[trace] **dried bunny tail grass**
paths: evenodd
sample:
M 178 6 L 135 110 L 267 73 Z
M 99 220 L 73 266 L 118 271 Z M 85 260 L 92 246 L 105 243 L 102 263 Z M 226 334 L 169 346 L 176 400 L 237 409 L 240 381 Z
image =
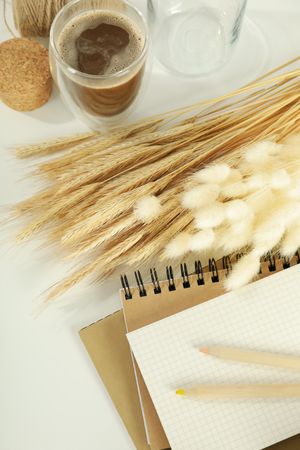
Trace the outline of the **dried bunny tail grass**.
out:
M 159 216 L 161 209 L 161 205 L 159 200 L 158 197 L 157 197 L 153 195 L 149 195 L 141 198 L 135 203 L 134 208 L 134 214 L 137 220 L 139 220 L 145 223 L 151 221 Z
M 194 176 L 195 180 L 202 183 L 221 183 L 225 181 L 229 176 L 231 170 L 228 164 L 222 163 L 218 163 L 220 164 L 213 164 L 195 173 Z
M 287 170 L 282 168 L 282 169 L 277 170 L 272 176 L 270 182 L 271 187 L 276 190 L 280 190 L 285 189 L 291 184 L 291 179 L 287 171 Z
M 189 233 L 185 232 L 181 232 L 175 237 L 166 245 L 165 252 L 164 256 L 169 259 L 175 259 L 180 257 L 188 253 L 189 249 L 189 243 L 191 236 Z
M 210 184 L 205 184 L 193 187 L 193 188 L 185 192 L 182 197 L 182 205 L 184 208 L 191 209 L 199 208 L 211 202 L 214 202 L 218 198 L 220 191 L 219 185 L 208 183 Z
M 204 230 L 201 230 L 194 234 L 190 236 L 188 243 L 188 248 L 190 251 L 197 252 L 201 252 L 205 251 L 210 250 L 215 242 L 215 233 L 213 229 L 208 229 Z
M 252 223 L 247 220 L 244 220 L 239 222 L 231 224 L 230 226 L 223 226 L 219 228 L 216 232 L 216 242 L 218 247 L 222 249 L 223 254 L 228 255 L 241 250 L 250 246 L 252 241 L 253 228 Z
M 198 229 L 204 229 L 217 227 L 223 223 L 225 219 L 226 215 L 226 207 L 224 203 L 220 202 L 213 202 L 195 214 L 195 224 Z
M 236 222 L 242 220 L 246 218 L 251 220 L 252 212 L 252 211 L 247 203 L 243 200 L 234 200 L 227 202 L 225 205 L 225 215 L 226 219 L 230 222 Z
M 280 254 L 285 257 L 291 257 L 296 253 L 300 246 L 300 224 L 299 222 L 290 226 L 287 230 L 282 240 L 280 247 Z
M 15 153 L 17 157 L 22 159 L 30 157 L 43 156 L 59 152 L 68 148 L 74 145 L 84 141 L 88 141 L 89 139 L 94 137 L 97 134 L 93 132 L 88 132 L 75 135 L 59 138 L 52 140 L 43 142 L 33 145 L 21 146 L 15 149 Z
M 276 152 L 280 152 L 281 148 L 280 145 L 269 140 L 264 140 L 251 145 L 249 147 L 244 149 L 244 155 L 243 159 L 248 163 L 252 165 L 258 166 L 263 165 L 269 162 L 270 156 Z
M 234 266 L 232 271 L 229 276 L 225 279 L 224 284 L 225 290 L 230 291 L 235 290 L 243 286 L 252 281 L 255 276 L 259 273 L 260 269 L 260 256 L 253 251 L 248 254 L 242 257 Z

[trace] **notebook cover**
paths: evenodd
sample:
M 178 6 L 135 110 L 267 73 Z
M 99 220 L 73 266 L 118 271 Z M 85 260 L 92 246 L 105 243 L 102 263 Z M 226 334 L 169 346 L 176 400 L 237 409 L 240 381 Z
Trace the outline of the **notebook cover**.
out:
M 150 448 L 147 442 L 142 414 L 141 411 L 129 346 L 125 334 L 126 330 L 122 312 L 117 310 L 117 312 L 83 329 L 79 333 L 80 337 L 117 410 L 135 446 L 139 450 L 149 450 Z
M 117 312 L 82 329 L 79 334 L 85 347 L 115 406 L 137 450 L 149 450 L 144 429 L 144 424 L 141 410 L 139 400 L 129 346 L 125 335 L 126 331 L 122 310 Z M 299 450 L 300 446 L 300 434 L 287 440 L 283 441 L 268 448 L 268 450 Z M 113 372 L 114 376 L 110 376 Z
M 191 287 L 186 289 L 183 287 L 182 280 L 175 280 L 176 290 L 169 292 L 167 281 L 161 282 L 162 293 L 155 295 L 152 284 L 146 284 L 147 296 L 140 298 L 138 288 L 131 288 L 133 298 L 129 300 L 125 299 L 123 290 L 120 292 L 127 329 L 130 332 L 199 304 L 203 302 L 224 294 L 224 290 L 221 282 L 212 283 L 210 273 L 205 270 L 204 275 L 205 284 L 201 286 L 197 285 L 195 274 L 190 276 Z M 142 376 L 137 364 L 135 362 L 137 381 L 139 386 L 140 396 L 150 443 L 155 449 L 163 449 L 169 447 L 169 443 L 166 436 Z M 262 263 L 262 272 L 259 277 L 262 278 L 271 274 L 268 267 L 268 262 Z M 223 270 L 219 270 L 220 281 L 223 279 L 227 272 Z M 280 259 L 277 262 L 277 271 L 282 270 L 282 263 Z M 291 263 L 296 263 L 296 259 L 294 259 Z

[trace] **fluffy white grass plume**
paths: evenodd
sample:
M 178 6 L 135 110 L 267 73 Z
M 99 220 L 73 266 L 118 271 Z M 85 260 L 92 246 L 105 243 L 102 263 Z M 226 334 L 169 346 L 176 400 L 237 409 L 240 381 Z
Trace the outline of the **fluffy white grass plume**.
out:
M 243 197 L 248 194 L 248 187 L 246 183 L 242 181 L 238 181 L 236 182 L 228 183 L 224 184 L 221 188 L 221 193 L 222 197 L 227 199 L 234 198 L 239 198 Z
M 300 178 L 298 182 L 293 183 L 287 191 L 287 196 L 289 199 L 293 199 L 297 200 L 298 198 L 300 201 Z
M 210 205 L 204 208 L 200 211 L 196 213 L 195 219 L 196 227 L 199 229 L 203 229 L 216 227 L 222 224 L 225 219 L 225 215 L 226 209 L 225 204 L 219 202 L 215 202 Z
M 284 225 L 284 227 L 288 227 L 296 221 L 300 220 L 300 202 L 284 198 L 286 196 L 279 197 L 278 195 L 277 201 L 273 203 L 270 208 L 266 211 L 265 216 L 269 215 L 269 220 L 274 224 Z
M 246 162 L 257 166 L 264 165 L 269 162 L 270 157 L 279 154 L 281 149 L 281 145 L 273 142 L 269 140 L 265 140 L 260 142 L 259 142 L 250 146 L 245 149 L 244 160 Z
M 271 187 L 276 190 L 285 189 L 291 184 L 291 179 L 286 169 L 280 169 L 273 173 L 270 181 Z
M 267 188 L 267 189 L 260 190 L 254 193 L 247 197 L 246 201 L 249 206 L 255 214 L 261 212 L 261 211 L 265 211 L 267 212 L 270 208 L 274 204 L 276 197 L 272 191 L 272 190 Z
M 220 192 L 220 188 L 218 184 L 208 183 L 210 184 L 205 184 L 197 186 L 185 192 L 182 197 L 182 207 L 189 209 L 196 209 L 207 204 L 215 201 L 218 197 Z
M 216 240 L 224 255 L 233 253 L 239 251 L 244 248 L 251 245 L 253 231 L 252 222 L 248 220 L 245 220 L 234 223 L 230 226 L 219 229 L 219 230 L 216 236 Z
M 249 176 L 249 177 L 246 182 L 247 184 L 248 189 L 250 192 L 254 192 L 258 190 L 262 189 L 269 185 L 270 181 L 270 177 L 267 173 L 263 172 L 259 173 L 257 173 L 253 175 Z
M 225 289 L 228 291 L 235 290 L 245 285 L 251 281 L 259 272 L 260 268 L 260 257 L 253 251 L 248 254 L 244 256 L 235 264 L 231 273 L 224 282 Z
M 172 259 L 181 257 L 189 251 L 189 243 L 191 235 L 189 233 L 185 232 L 181 232 L 174 238 L 168 243 L 165 249 L 165 256 L 168 258 Z
M 215 164 L 197 172 L 193 179 L 203 184 L 185 193 L 183 201 L 183 206 L 194 210 L 195 224 L 200 231 L 190 236 L 188 245 L 184 247 L 184 251 L 204 251 L 215 247 L 222 250 L 225 255 L 240 251 L 250 252 L 237 263 L 232 273 L 226 281 L 226 290 L 235 289 L 249 282 L 258 273 L 260 265 L 260 257 L 274 249 L 279 250 L 283 256 L 292 256 L 300 246 L 300 134 L 288 139 L 282 144 L 275 143 L 271 140 L 265 140 L 247 147 L 244 154 L 234 168 L 230 168 L 227 164 Z M 215 189 L 213 196 L 209 195 L 209 189 Z M 217 184 L 218 188 L 212 188 Z
M 136 218 L 141 221 L 147 223 L 158 217 L 159 214 L 161 210 L 161 205 L 159 200 L 156 196 L 152 195 L 150 195 L 142 198 L 137 201 L 134 207 L 134 213 Z
M 253 215 L 252 211 L 248 204 L 245 201 L 237 199 L 238 200 L 233 200 L 226 203 L 225 204 L 225 213 L 226 219 L 230 222 L 236 222 L 241 220 L 247 218 L 250 220 Z
M 281 164 L 291 169 L 294 169 L 295 165 L 299 167 L 300 160 L 299 162 L 300 150 L 300 146 L 299 144 L 297 145 L 285 145 L 283 146 L 283 150 L 279 158 L 278 159 L 280 160 Z
M 257 252 L 261 255 L 265 254 L 278 244 L 282 238 L 285 231 L 285 228 L 283 224 L 277 223 L 270 218 L 264 222 L 255 227 L 253 234 L 253 246 Z
M 211 249 L 211 248 L 215 241 L 215 232 L 211 229 L 207 229 L 205 230 L 201 230 L 191 236 L 188 242 L 188 247 L 190 251 L 200 252 L 203 251 Z
M 221 183 L 225 181 L 228 177 L 231 171 L 231 170 L 228 164 L 222 163 L 218 163 L 220 164 L 213 164 L 199 171 L 194 174 L 194 179 L 199 182 L 204 183 Z
M 228 178 L 225 180 L 228 184 L 229 183 L 237 182 L 242 180 L 243 176 L 240 170 L 236 168 L 231 168 Z
M 300 246 L 300 223 L 298 222 L 287 229 L 280 246 L 280 253 L 282 256 L 291 257 L 296 253 Z

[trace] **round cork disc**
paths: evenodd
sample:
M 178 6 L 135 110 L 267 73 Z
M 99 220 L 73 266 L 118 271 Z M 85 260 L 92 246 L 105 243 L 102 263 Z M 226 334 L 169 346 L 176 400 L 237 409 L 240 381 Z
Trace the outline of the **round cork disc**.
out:
M 0 99 L 8 106 L 18 111 L 31 111 L 43 105 L 49 98 L 52 88 L 52 80 L 49 65 L 48 50 L 36 41 L 24 38 L 16 38 L 5 41 L 0 44 Z

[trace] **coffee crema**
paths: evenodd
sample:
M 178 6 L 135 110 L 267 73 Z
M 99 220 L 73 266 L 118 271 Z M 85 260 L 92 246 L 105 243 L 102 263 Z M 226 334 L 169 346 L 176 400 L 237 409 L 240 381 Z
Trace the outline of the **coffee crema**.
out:
M 100 75 L 104 74 L 110 65 L 112 57 L 115 56 L 118 58 L 118 54 L 124 51 L 124 49 L 129 45 L 129 33 L 122 28 L 112 24 L 100 23 L 97 27 L 88 29 L 82 32 L 76 40 L 76 47 L 78 55 L 77 59 L 79 69 L 83 72 L 89 74 Z
M 82 77 L 82 80 L 66 79 L 67 86 L 77 100 L 78 105 L 94 115 L 112 116 L 120 113 L 130 106 L 138 93 L 144 69 L 143 61 L 132 70 L 128 67 L 141 56 L 145 42 L 145 38 L 137 26 L 125 15 L 103 10 L 94 10 L 80 14 L 69 21 L 62 30 L 58 40 L 58 50 L 62 58 L 69 66 L 87 75 L 99 75 L 99 79 L 91 79 Z M 129 68 L 128 73 L 120 74 L 125 68 Z

